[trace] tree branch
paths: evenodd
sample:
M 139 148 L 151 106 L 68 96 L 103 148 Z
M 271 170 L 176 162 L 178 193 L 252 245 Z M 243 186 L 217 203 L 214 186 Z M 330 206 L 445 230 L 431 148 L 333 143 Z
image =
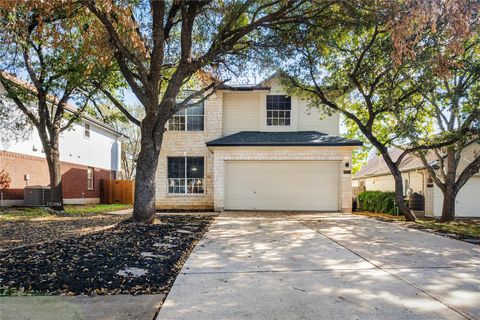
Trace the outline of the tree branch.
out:
M 141 121 L 137 119 L 131 114 L 129 112 L 110 92 L 102 87 L 100 83 L 93 81 L 93 85 L 105 95 L 115 106 L 117 108 L 133 123 L 139 126 L 141 125 Z
M 462 172 L 455 183 L 455 189 L 456 191 L 460 190 L 473 175 L 477 174 L 480 170 L 480 155 L 477 155 L 476 157 Z
M 212 95 L 213 95 L 218 87 L 229 81 L 229 79 L 228 79 L 218 83 L 213 83 L 206 87 L 201 90 L 197 91 L 186 98 L 180 103 L 175 105 L 175 106 L 173 110 L 173 114 L 174 114 L 191 106 L 192 105 L 204 102 L 206 100 Z M 189 103 L 197 98 L 201 97 L 203 97 L 201 99 L 192 104 Z M 212 90 L 206 95 L 203 94 L 208 91 L 210 91 L 208 90 Z
M 7 92 L 8 98 L 10 98 L 14 101 L 17 106 L 29 119 L 36 127 L 39 126 L 39 122 L 37 117 L 30 111 L 20 99 L 17 94 L 13 92 L 12 88 L 9 86 L 13 85 L 11 84 L 9 79 L 4 76 L 3 72 L 0 72 L 0 81 L 3 85 Z

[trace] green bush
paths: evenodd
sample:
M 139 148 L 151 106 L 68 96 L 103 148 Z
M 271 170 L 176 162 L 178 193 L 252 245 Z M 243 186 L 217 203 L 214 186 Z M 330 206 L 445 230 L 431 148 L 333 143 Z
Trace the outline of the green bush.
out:
M 370 191 L 364 191 L 359 194 L 358 198 L 360 205 L 360 209 L 364 211 L 374 212 L 379 213 L 386 213 L 395 214 L 395 192 Z

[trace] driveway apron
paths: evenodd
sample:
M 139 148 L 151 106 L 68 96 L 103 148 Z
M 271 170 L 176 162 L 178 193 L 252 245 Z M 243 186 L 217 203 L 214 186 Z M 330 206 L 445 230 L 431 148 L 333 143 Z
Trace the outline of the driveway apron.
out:
M 364 217 L 339 213 L 228 212 L 224 212 L 219 216 L 189 257 L 161 309 L 157 319 L 213 320 L 218 319 L 267 319 L 480 319 L 480 246 L 474 245 Z

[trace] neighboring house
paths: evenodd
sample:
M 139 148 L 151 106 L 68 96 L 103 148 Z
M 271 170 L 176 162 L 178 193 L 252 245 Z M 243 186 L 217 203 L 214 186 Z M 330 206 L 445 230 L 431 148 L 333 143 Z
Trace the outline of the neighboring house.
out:
M 120 140 L 121 134 L 98 120 L 84 115 L 78 123 L 74 123 L 71 127 L 62 133 L 60 137 L 60 155 L 62 175 L 62 183 L 64 200 L 65 204 L 77 204 L 100 203 L 100 179 L 115 179 L 121 169 L 120 164 L 121 145 Z M 22 140 L 4 146 L 0 144 L 0 172 L 3 168 L 11 177 L 11 183 L 9 189 L 0 189 L 0 206 L 23 205 L 23 189 L 27 186 L 49 186 L 49 175 L 48 168 L 41 142 L 36 129 L 33 127 L 31 135 Z M 0 83 L 0 94 L 4 93 L 5 89 Z M 71 112 L 76 111 L 72 106 L 66 109 Z
M 308 108 L 306 102 L 294 96 L 288 97 L 275 76 L 259 84 L 224 86 L 202 104 L 197 105 L 175 115 L 169 121 L 161 149 L 157 177 L 156 206 L 161 209 L 172 208 L 230 210 L 284 210 L 351 211 L 352 201 L 351 170 L 351 151 L 362 142 L 339 137 L 339 114 L 323 117 L 318 110 Z
M 414 192 L 424 195 L 425 201 L 425 215 L 430 216 L 440 217 L 442 210 L 443 195 L 440 189 L 436 186 L 419 158 L 410 154 L 405 157 L 400 166 L 402 174 L 404 187 L 404 196 Z M 355 174 L 352 180 L 353 190 L 364 191 L 394 191 L 394 180 L 388 168 L 383 160 L 380 156 L 375 156 Z M 462 188 L 456 198 L 456 217 L 480 217 L 480 174 L 476 174 Z M 460 164 L 457 173 L 461 173 L 465 167 L 469 164 L 480 151 L 480 144 L 476 143 L 472 143 L 463 151 Z M 428 155 L 427 160 L 432 165 L 436 164 L 437 159 L 436 155 L 432 153 Z M 390 152 L 393 159 L 398 158 L 402 151 L 398 149 L 391 149 Z

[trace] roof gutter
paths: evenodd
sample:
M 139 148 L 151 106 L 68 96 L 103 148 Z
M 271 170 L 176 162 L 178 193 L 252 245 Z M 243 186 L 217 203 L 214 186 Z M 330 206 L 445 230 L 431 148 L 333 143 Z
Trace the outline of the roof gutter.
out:
M 258 143 L 254 144 L 242 143 L 233 143 L 229 144 L 229 143 L 222 144 L 208 143 L 207 141 L 206 146 L 209 147 L 264 147 L 268 146 L 273 147 L 316 147 L 340 146 L 361 146 L 361 144 L 351 143 L 325 143 L 319 144 L 299 143 L 281 143 L 277 144 L 267 143 Z

